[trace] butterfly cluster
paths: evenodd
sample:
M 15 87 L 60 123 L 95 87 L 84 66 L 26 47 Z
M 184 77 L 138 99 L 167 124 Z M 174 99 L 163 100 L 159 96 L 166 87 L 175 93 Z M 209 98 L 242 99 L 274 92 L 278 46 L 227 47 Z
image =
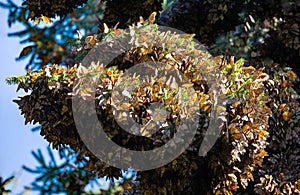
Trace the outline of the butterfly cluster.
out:
M 39 123 L 42 127 L 40 133 L 55 149 L 68 145 L 80 156 L 89 156 L 89 172 L 99 176 L 117 177 L 121 176 L 121 171 L 108 165 L 96 158 L 94 154 L 89 151 L 80 138 L 76 129 L 77 125 L 91 125 L 89 124 L 75 124 L 73 117 L 71 99 L 78 96 L 84 109 L 85 102 L 95 102 L 97 116 L 105 132 L 110 138 L 121 146 L 135 150 L 148 150 L 165 144 L 176 132 L 176 127 L 180 121 L 176 121 L 181 111 L 178 107 L 179 102 L 175 98 L 173 91 L 162 83 L 150 79 L 132 91 L 130 101 L 126 104 L 119 104 L 118 110 L 128 109 L 133 119 L 138 122 L 145 124 L 152 120 L 149 114 L 149 103 L 159 102 L 164 104 L 170 113 L 167 117 L 167 124 L 156 123 L 158 131 L 154 134 L 145 133 L 143 138 L 132 135 L 122 130 L 114 119 L 113 106 L 110 96 L 119 79 L 127 69 L 144 62 L 160 62 L 181 72 L 190 82 L 196 93 L 195 100 L 199 106 L 199 117 L 197 133 L 190 147 L 177 158 L 163 167 L 148 171 L 138 173 L 136 186 L 146 194 L 178 194 L 182 193 L 191 194 L 198 193 L 230 194 L 256 191 L 261 194 L 271 192 L 278 193 L 288 191 L 298 193 L 299 165 L 299 105 L 292 90 L 293 84 L 297 77 L 293 71 L 272 69 L 256 68 L 252 66 L 244 66 L 244 59 L 236 60 L 232 57 L 217 56 L 213 60 L 213 66 L 209 66 L 206 62 L 210 55 L 204 52 L 194 49 L 193 35 L 181 34 L 159 31 L 156 25 L 150 23 L 146 25 L 140 23 L 130 26 L 130 34 L 133 47 L 119 55 L 107 66 L 95 63 L 88 67 L 78 66 L 67 68 L 55 65 L 45 66 L 42 70 L 31 72 L 24 76 L 8 78 L 8 82 L 18 84 L 18 89 L 29 91 L 28 95 L 20 97 L 15 101 L 25 118 L 25 122 Z M 217 87 L 225 96 L 225 103 L 217 108 L 222 122 L 220 136 L 213 148 L 209 151 L 205 157 L 199 157 L 198 152 L 209 124 L 212 110 L 211 92 L 201 70 L 205 72 L 207 76 L 217 76 Z M 110 34 L 102 39 L 104 43 L 111 43 L 112 37 L 121 37 L 129 33 L 124 30 L 118 29 L 109 29 Z M 154 39 L 165 44 L 160 47 L 151 45 Z M 196 53 L 202 58 L 189 58 Z M 97 86 L 95 90 L 90 87 L 91 82 Z M 97 47 L 98 41 L 88 46 Z M 124 156 L 124 161 L 128 160 L 129 156 Z M 78 82 L 85 87 L 79 87 Z M 115 154 L 110 154 L 113 159 Z M 97 135 L 96 131 L 91 135 Z

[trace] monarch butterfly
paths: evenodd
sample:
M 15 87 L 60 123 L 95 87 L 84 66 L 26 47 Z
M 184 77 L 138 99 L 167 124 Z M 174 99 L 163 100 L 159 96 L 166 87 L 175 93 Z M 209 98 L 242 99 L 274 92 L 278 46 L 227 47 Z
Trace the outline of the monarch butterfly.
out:
M 148 19 L 151 24 L 153 24 L 155 21 L 155 17 L 156 19 L 157 12 L 153 12 L 153 14 L 152 12 Z
M 49 17 L 42 15 L 42 16 L 37 18 L 34 22 L 34 26 L 35 25 L 39 24 L 41 19 L 46 23 L 52 23 L 53 22 Z

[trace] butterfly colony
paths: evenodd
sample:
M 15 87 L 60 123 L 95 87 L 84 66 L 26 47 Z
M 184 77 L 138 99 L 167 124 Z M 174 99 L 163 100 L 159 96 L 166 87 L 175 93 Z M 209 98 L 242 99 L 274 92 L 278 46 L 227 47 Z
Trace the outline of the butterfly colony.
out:
M 119 79 L 127 69 L 144 62 L 159 62 L 179 71 L 186 77 L 196 93 L 195 98 L 199 111 L 199 118 L 197 132 L 191 145 L 179 157 L 163 167 L 148 171 L 138 172 L 134 187 L 140 190 L 144 194 L 212 194 L 241 194 L 245 193 L 268 194 L 300 194 L 300 109 L 296 93 L 293 89 L 294 82 L 298 79 L 296 75 L 291 69 L 279 67 L 275 64 L 269 67 L 260 68 L 250 65 L 245 66 L 245 60 L 224 56 L 215 56 L 211 67 L 203 59 L 209 59 L 208 53 L 196 50 L 201 59 L 188 57 L 195 54 L 193 35 L 187 34 L 182 35 L 170 32 L 161 32 L 150 16 L 149 20 L 130 25 L 130 34 L 134 47 L 122 53 L 107 66 L 95 63 L 88 66 L 78 65 L 66 68 L 55 64 L 51 66 L 44 66 L 42 70 L 32 71 L 28 70 L 27 75 L 8 78 L 7 83 L 18 84 L 18 90 L 22 89 L 29 94 L 20 97 L 15 101 L 25 118 L 25 123 L 41 124 L 40 135 L 49 142 L 54 149 L 68 146 L 76 152 L 79 158 L 89 157 L 88 171 L 100 177 L 106 176 L 113 178 L 122 177 L 121 170 L 110 166 L 99 160 L 85 145 L 78 134 L 73 117 L 72 106 L 72 98 L 79 97 L 83 107 L 87 101 L 95 102 L 97 116 L 104 130 L 110 139 L 122 146 L 134 150 L 149 150 L 163 145 L 173 137 L 180 122 L 181 112 L 179 102 L 171 88 L 158 81 L 150 80 L 143 83 L 132 92 L 130 102 L 118 105 L 117 110 L 130 110 L 130 114 L 135 121 L 145 124 L 152 120 L 148 113 L 149 103 L 161 102 L 169 113 L 165 124 L 156 123 L 158 131 L 154 134 L 144 133 L 144 137 L 138 137 L 124 131 L 114 120 L 113 105 L 110 96 Z M 209 76 L 218 77 L 217 87 L 225 96 L 225 103 L 216 109 L 221 115 L 222 124 L 219 128 L 221 132 L 217 141 L 211 150 L 203 157 L 198 156 L 198 151 L 209 124 L 212 107 L 211 92 L 203 75 L 203 71 Z M 104 32 L 101 42 L 108 43 L 114 38 L 121 37 L 126 34 L 126 30 L 104 26 Z M 83 50 L 92 50 L 99 42 L 96 35 L 86 37 L 84 43 Z M 88 86 L 79 89 L 77 81 L 83 85 L 92 80 L 97 86 L 95 91 Z M 167 45 L 160 47 L 151 45 L 153 38 Z M 129 194 L 134 190 L 130 188 L 125 192 Z M 174 45 L 178 48 L 172 51 Z M 124 156 L 124 160 L 130 156 Z M 75 50 L 79 53 L 84 51 Z
M 144 36 L 131 35 L 137 46 L 119 55 L 107 68 L 100 64 L 94 64 L 88 67 L 78 65 L 68 68 L 56 65 L 44 66 L 42 70 L 29 72 L 24 76 L 7 78 L 8 83 L 18 83 L 18 88 L 30 93 L 15 100 L 25 118 L 25 123 L 42 124 L 40 134 L 56 149 L 68 145 L 82 157 L 89 157 L 89 170 L 98 176 L 121 177 L 121 171 L 106 164 L 95 157 L 82 142 L 76 128 L 72 113 L 72 97 L 80 97 L 82 101 L 95 101 L 97 115 L 105 131 L 110 138 L 126 148 L 148 150 L 163 145 L 171 138 L 178 123 L 175 118 L 181 114 L 170 88 L 154 81 L 145 82 L 142 87 L 134 89 L 133 97 L 128 104 L 120 105 L 119 109 L 129 109 L 137 121 L 144 121 L 143 125 L 150 120 L 147 110 L 149 103 L 162 102 L 167 105 L 170 112 L 167 125 L 158 127 L 159 129 L 155 134 L 137 138 L 121 129 L 114 119 L 112 108 L 112 103 L 109 97 L 120 76 L 129 68 L 137 64 L 149 61 L 158 62 L 169 65 L 183 73 L 191 83 L 196 92 L 196 101 L 200 111 L 199 128 L 191 146 L 176 159 L 170 163 L 158 169 L 138 173 L 138 186 L 145 194 L 164 194 L 186 192 L 198 192 L 220 194 L 233 194 L 237 192 L 253 191 L 259 194 L 270 193 L 298 193 L 300 185 L 299 174 L 299 160 L 300 110 L 293 87 L 293 83 L 297 78 L 295 73 L 290 69 L 270 68 L 255 68 L 251 66 L 244 66 L 244 59 L 236 60 L 232 57 L 218 56 L 214 58 L 215 66 L 213 71 L 207 74 L 218 74 L 221 80 L 218 87 L 226 96 L 226 105 L 217 107 L 222 114 L 221 134 L 214 146 L 205 157 L 198 157 L 198 151 L 208 126 L 212 107 L 209 90 L 200 70 L 206 62 L 189 58 L 192 50 L 181 53 L 180 48 L 176 51 L 151 46 L 151 40 L 157 37 L 168 44 L 183 45 L 179 48 L 193 47 L 192 35 L 179 35 L 175 33 L 160 32 L 155 24 L 150 23 L 143 25 L 143 20 L 137 25 L 133 24 L 130 30 L 138 32 L 142 29 Z M 75 88 L 75 77 L 81 77 L 80 82 L 85 83 L 86 79 L 97 78 L 97 91 L 89 91 L 88 86 L 83 90 Z M 108 41 L 113 37 L 121 37 L 125 31 L 120 29 L 106 29 L 106 36 L 102 41 Z M 90 49 L 98 44 L 90 37 L 86 37 L 86 49 Z M 205 58 L 205 51 L 201 56 Z

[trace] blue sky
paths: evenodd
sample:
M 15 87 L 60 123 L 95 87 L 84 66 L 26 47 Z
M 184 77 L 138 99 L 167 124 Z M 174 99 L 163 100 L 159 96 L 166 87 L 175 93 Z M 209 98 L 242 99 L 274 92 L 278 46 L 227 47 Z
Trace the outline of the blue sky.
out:
M 0 176 L 6 178 L 16 173 L 19 177 L 18 183 L 14 185 L 14 192 L 20 192 L 23 190 L 23 186 L 28 184 L 34 179 L 34 175 L 29 174 L 21 169 L 22 165 L 25 164 L 34 167 L 37 163 L 31 153 L 31 151 L 41 148 L 43 152 L 46 152 L 46 147 L 49 144 L 40 136 L 38 132 L 32 133 L 30 129 L 34 126 L 28 125 L 24 126 L 24 117 L 20 115 L 20 112 L 16 104 L 11 101 L 19 95 L 25 94 L 21 92 L 16 92 L 17 85 L 9 85 L 5 82 L 5 78 L 9 76 L 20 75 L 26 74 L 25 69 L 26 59 L 19 62 L 14 61 L 19 54 L 24 46 L 19 44 L 20 39 L 16 37 L 9 37 L 6 35 L 10 32 L 14 32 L 24 27 L 18 25 L 13 25 L 12 28 L 8 28 L 7 19 L 8 11 L 6 10 L 0 9 L 0 54 L 1 58 L 0 73 L 0 127 L 1 131 L 0 140 Z M 20 0 L 15 2 L 21 2 Z

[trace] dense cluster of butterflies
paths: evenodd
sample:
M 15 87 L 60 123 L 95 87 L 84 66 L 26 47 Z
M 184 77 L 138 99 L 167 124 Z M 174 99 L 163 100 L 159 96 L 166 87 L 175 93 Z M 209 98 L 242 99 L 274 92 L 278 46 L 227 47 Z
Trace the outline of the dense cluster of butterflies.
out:
M 120 177 L 122 172 L 98 160 L 87 148 L 81 140 L 74 123 L 72 108 L 72 98 L 79 97 L 82 102 L 89 101 L 95 101 L 97 115 L 107 135 L 118 144 L 134 150 L 147 150 L 162 145 L 172 137 L 172 131 L 177 124 L 175 118 L 180 115 L 177 101 L 171 101 L 175 98 L 168 87 L 153 81 L 143 83 L 143 87 L 137 88 L 132 94 L 133 98 L 128 103 L 120 106 L 131 110 L 134 119 L 146 123 L 150 120 L 147 110 L 150 102 L 164 102 L 169 104 L 170 117 L 168 125 L 159 127 L 158 131 L 152 135 L 147 134 L 141 140 L 123 131 L 115 121 L 112 109 L 112 102 L 109 96 L 120 78 L 128 68 L 147 61 L 158 62 L 168 65 L 183 73 L 195 89 L 197 97 L 195 101 L 199 102 L 200 118 L 196 136 L 191 146 L 176 159 L 161 168 L 139 173 L 137 179 L 138 183 L 136 187 L 146 194 L 177 194 L 184 193 L 193 194 L 197 193 L 230 194 L 254 191 L 259 194 L 278 193 L 299 193 L 299 141 L 299 104 L 295 99 L 292 88 L 296 75 L 290 70 L 282 70 L 246 67 L 242 59 L 236 61 L 233 56 L 228 59 L 221 56 L 213 58 L 213 67 L 207 65 L 206 61 L 210 55 L 203 51 L 193 49 L 196 43 L 192 40 L 193 35 L 184 35 L 168 32 L 161 32 L 153 22 L 146 24 L 142 21 L 136 25 L 130 27 L 130 34 L 133 47 L 118 56 L 106 67 L 101 64 L 94 64 L 88 67 L 78 66 L 67 68 L 55 65 L 45 66 L 42 70 L 31 72 L 24 76 L 8 78 L 8 83 L 18 83 L 18 88 L 30 93 L 15 100 L 25 118 L 25 123 L 31 122 L 41 124 L 42 128 L 40 133 L 55 149 L 68 145 L 81 156 L 90 156 L 89 168 L 91 172 L 99 176 Z M 198 156 L 198 150 L 209 123 L 210 113 L 212 106 L 210 98 L 211 93 L 208 89 L 202 70 L 209 76 L 218 75 L 217 87 L 226 95 L 226 105 L 216 108 L 223 113 L 220 138 L 204 158 Z M 123 37 L 128 34 L 125 30 L 115 29 L 105 29 L 108 34 L 102 41 L 111 44 L 112 38 Z M 77 88 L 76 77 L 80 77 L 79 83 L 84 84 L 86 80 L 98 83 L 96 91 L 88 86 Z M 160 48 L 152 46 L 153 40 L 167 44 Z M 86 41 L 89 49 L 97 46 L 97 42 Z M 197 53 L 200 59 L 188 57 Z
M 286 16 L 282 17 L 275 17 L 263 20 L 255 16 L 249 15 L 243 25 L 237 26 L 234 31 L 229 32 L 217 38 L 217 48 L 228 54 L 242 57 L 246 57 L 252 61 L 266 61 L 265 59 L 283 64 L 287 64 L 293 67 L 295 72 L 299 73 L 299 69 L 298 65 L 300 53 L 299 31 L 299 17 L 290 17 Z M 293 11 L 298 14 L 300 10 L 299 5 L 297 13 L 295 7 Z M 288 15 L 292 13 L 284 13 Z M 264 64 L 272 64 L 268 62 Z
M 270 59 L 274 62 L 293 67 L 295 71 L 300 73 L 299 67 L 300 45 L 299 39 L 300 31 L 299 27 L 300 21 L 300 2 L 296 0 L 275 1 L 271 0 L 261 1 L 250 1 L 226 0 L 221 2 L 217 0 L 193 0 L 189 1 L 181 0 L 177 0 L 172 4 L 170 8 L 162 12 L 158 21 L 160 25 L 170 26 L 188 33 L 195 33 L 197 38 L 200 42 L 212 47 L 212 51 L 218 53 L 224 53 L 238 57 L 245 56 L 256 64 L 261 63 L 265 58 Z M 226 40 L 223 42 L 224 37 Z

